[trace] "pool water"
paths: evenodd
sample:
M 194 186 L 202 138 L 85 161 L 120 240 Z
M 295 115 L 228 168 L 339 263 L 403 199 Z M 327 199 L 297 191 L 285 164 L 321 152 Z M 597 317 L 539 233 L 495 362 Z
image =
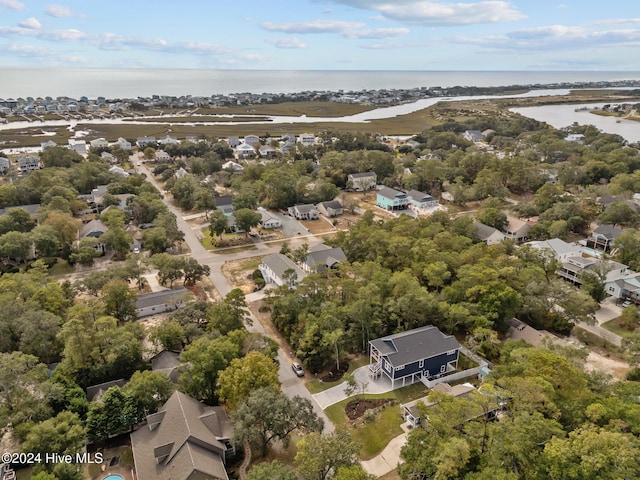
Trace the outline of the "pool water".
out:
M 106 477 L 103 478 L 103 480 L 124 480 L 123 477 L 117 474 L 111 474 Z

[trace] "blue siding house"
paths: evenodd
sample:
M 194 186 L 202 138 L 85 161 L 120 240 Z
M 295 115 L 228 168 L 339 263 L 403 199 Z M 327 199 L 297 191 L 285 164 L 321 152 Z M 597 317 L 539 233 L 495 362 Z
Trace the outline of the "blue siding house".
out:
M 453 336 L 445 335 L 435 326 L 427 326 L 376 339 L 369 342 L 370 348 L 370 361 L 369 368 L 371 375 L 375 379 L 383 375 L 389 378 L 393 388 L 399 387 L 413 383 L 418 380 L 438 377 L 456 370 L 461 346 Z
M 384 187 L 377 191 L 377 206 L 390 211 L 397 210 L 407 209 L 410 203 L 410 199 L 406 193 L 388 187 Z

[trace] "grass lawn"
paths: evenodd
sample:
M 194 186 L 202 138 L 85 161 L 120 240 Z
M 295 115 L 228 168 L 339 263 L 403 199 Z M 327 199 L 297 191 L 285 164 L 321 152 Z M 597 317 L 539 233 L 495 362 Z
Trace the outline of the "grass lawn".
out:
M 353 397 L 328 407 L 325 412 L 331 421 L 338 427 L 347 427 L 353 438 L 359 441 L 363 445 L 360 454 L 361 459 L 370 459 L 376 455 L 394 438 L 402 433 L 400 415 L 399 404 L 423 397 L 426 393 L 426 388 L 421 382 L 382 394 L 366 394 L 365 398 L 377 399 L 390 398 L 395 400 L 396 404 L 386 407 L 374 421 L 361 427 L 352 427 L 345 413 L 345 406 Z
M 48 271 L 51 276 L 57 276 L 69 274 L 75 272 L 72 266 L 68 264 L 65 260 L 58 259 L 57 263 L 51 267 Z
M 255 245 L 251 244 L 235 245 L 237 246 L 232 245 L 221 247 L 215 246 L 212 241 L 213 240 L 207 226 L 201 229 L 203 237 L 201 241 L 202 245 L 208 250 L 213 251 L 213 253 L 227 254 L 236 253 L 239 251 L 256 249 Z M 232 242 L 242 237 L 245 234 L 229 233 L 223 233 L 222 236 L 223 241 Z
M 631 336 L 634 330 L 629 330 L 621 326 L 621 317 L 618 317 L 607 322 L 601 325 L 604 328 L 624 338 L 627 338 Z
M 305 387 L 306 386 L 310 393 L 315 394 L 333 387 L 343 382 L 343 379 L 333 382 L 323 382 L 319 380 L 312 380 L 305 383 Z M 365 356 L 356 359 L 349 362 L 349 366 L 348 373 L 352 373 L 358 368 L 368 364 L 369 362 L 369 358 Z

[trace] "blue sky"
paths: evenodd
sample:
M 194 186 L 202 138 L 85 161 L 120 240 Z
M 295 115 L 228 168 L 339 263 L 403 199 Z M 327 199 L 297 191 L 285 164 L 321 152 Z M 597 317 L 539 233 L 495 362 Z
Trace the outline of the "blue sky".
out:
M 66 0 L 61 3 L 32 0 L 0 0 L 0 66 L 152 67 L 167 68 L 390 70 L 563 70 L 640 71 L 640 3 L 635 0 L 489 0 L 485 1 L 403 0 L 198 0 L 171 1 L 167 0 Z

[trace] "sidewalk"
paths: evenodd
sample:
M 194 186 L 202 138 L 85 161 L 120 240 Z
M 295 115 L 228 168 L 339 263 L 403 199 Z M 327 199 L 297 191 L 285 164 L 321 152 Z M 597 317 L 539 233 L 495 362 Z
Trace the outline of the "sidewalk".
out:
M 375 476 L 380 477 L 388 473 L 397 468 L 400 461 L 400 451 L 407 441 L 407 433 L 403 433 L 390 441 L 380 454 L 367 461 L 361 461 L 361 465 L 366 472 Z
M 386 377 L 382 376 L 376 380 L 370 379 L 369 374 L 368 365 L 356 369 L 353 373 L 354 379 L 361 385 L 365 385 L 365 393 L 376 394 L 386 393 L 392 390 L 390 381 Z M 327 390 L 313 395 L 314 398 L 323 410 L 332 405 L 348 398 L 344 391 L 347 386 L 347 382 L 342 383 Z M 358 387 L 352 396 L 361 393 L 361 387 Z

